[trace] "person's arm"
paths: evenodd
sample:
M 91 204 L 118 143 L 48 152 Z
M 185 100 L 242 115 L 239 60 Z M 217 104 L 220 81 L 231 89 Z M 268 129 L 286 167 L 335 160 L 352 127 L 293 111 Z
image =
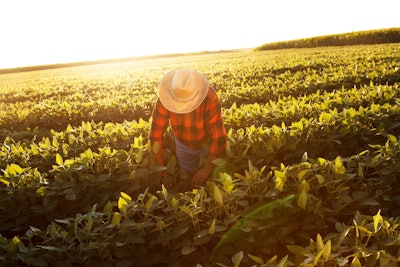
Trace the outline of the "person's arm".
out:
M 211 162 L 219 156 L 224 153 L 226 146 L 226 130 L 223 121 L 220 104 L 215 94 L 213 99 L 207 108 L 207 115 L 208 119 L 209 133 L 211 141 L 208 151 L 208 156 L 202 168 L 197 171 L 193 177 L 191 183 L 191 187 L 197 186 L 202 184 L 208 179 L 210 175 L 216 166 Z
M 169 113 L 167 109 L 162 105 L 159 99 L 157 99 L 155 106 L 152 113 L 152 120 L 149 134 L 151 154 L 155 145 L 158 148 L 155 155 L 155 159 L 158 165 L 164 166 L 164 162 L 162 150 L 163 146 L 163 137 L 166 130 L 168 126 L 169 120 Z

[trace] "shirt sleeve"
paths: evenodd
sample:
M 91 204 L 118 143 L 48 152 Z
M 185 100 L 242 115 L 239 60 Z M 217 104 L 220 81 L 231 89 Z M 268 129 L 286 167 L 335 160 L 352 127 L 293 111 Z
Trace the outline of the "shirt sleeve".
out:
M 210 88 L 212 92 L 209 104 L 207 107 L 208 119 L 208 124 L 211 141 L 209 148 L 209 156 L 217 156 L 221 154 L 225 151 L 226 145 L 226 131 L 221 111 L 221 108 L 219 100 L 214 90 Z
M 157 142 L 159 147 L 159 151 L 161 151 L 163 143 L 163 136 L 168 126 L 169 120 L 169 112 L 161 103 L 159 99 L 157 99 L 155 106 L 152 113 L 152 120 L 150 128 L 149 137 L 150 143 L 153 147 L 153 144 Z

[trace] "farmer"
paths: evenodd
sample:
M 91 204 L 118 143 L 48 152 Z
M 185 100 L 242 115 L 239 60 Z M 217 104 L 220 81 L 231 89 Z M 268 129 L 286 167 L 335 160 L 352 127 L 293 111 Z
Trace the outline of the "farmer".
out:
M 226 143 L 226 132 L 223 121 L 219 100 L 216 93 L 203 75 L 193 70 L 187 69 L 179 69 L 167 73 L 162 79 L 158 87 L 158 91 L 159 95 L 152 113 L 152 119 L 149 137 L 151 145 L 158 143 L 158 151 L 156 155 L 157 164 L 164 166 L 164 160 L 162 152 L 163 136 L 166 131 L 167 127 L 170 123 L 175 140 L 176 154 L 177 160 L 181 168 L 193 176 L 189 182 L 190 188 L 203 184 L 209 177 L 215 167 L 212 161 L 225 151 Z M 161 175 L 161 182 L 167 186 L 172 184 L 171 178 L 164 171 Z M 199 168 L 199 163 L 201 156 L 206 157 L 203 165 Z

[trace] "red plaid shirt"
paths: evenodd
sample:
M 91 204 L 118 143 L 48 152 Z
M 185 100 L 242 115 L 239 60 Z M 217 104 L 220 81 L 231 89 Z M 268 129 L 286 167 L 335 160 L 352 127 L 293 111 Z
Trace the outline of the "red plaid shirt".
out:
M 173 113 L 166 109 L 158 98 L 152 114 L 152 121 L 149 136 L 151 143 L 158 142 L 160 149 L 162 148 L 162 142 L 163 136 L 170 122 L 174 136 L 189 147 L 195 149 L 200 149 L 202 144 L 210 140 L 210 144 L 208 150 L 210 156 L 216 156 L 224 152 L 226 145 L 226 130 L 223 121 L 220 104 L 216 93 L 212 87 L 210 86 L 206 97 L 200 106 L 190 113 L 182 114 Z

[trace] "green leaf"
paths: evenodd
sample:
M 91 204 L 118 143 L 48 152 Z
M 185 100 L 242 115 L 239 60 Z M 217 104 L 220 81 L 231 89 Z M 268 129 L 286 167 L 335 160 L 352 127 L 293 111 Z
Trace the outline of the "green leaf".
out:
M 18 249 L 18 244 L 22 241 L 17 237 L 16 236 L 10 240 L 7 246 L 7 248 L 6 248 L 8 253 L 15 253 Z
M 286 264 L 287 258 L 288 260 L 288 255 L 287 255 L 283 257 L 278 264 L 277 267 L 283 267 L 288 266 Z
M 196 246 L 203 245 L 209 243 L 212 239 L 212 235 L 210 235 L 208 230 L 204 229 L 199 233 L 194 236 L 193 241 L 193 245 Z
M 243 251 L 240 251 L 238 252 L 232 256 L 232 263 L 233 263 L 235 267 L 239 266 L 243 258 Z
M 38 245 L 37 247 L 47 250 L 52 251 L 62 252 L 66 251 L 64 249 L 60 249 L 60 248 L 54 246 L 50 246 Z
M 112 220 L 112 225 L 116 226 L 120 225 L 121 219 L 122 217 L 120 213 L 116 212 L 114 212 Z
M 170 203 L 172 208 L 177 209 L 179 206 L 179 201 L 174 197 L 172 197 Z
M 89 218 L 88 219 L 86 223 L 85 228 L 86 231 L 91 232 L 93 225 L 93 218 L 91 217 Z
M 215 225 L 216 221 L 215 218 L 214 218 L 209 228 L 208 233 L 212 235 L 215 233 Z
M 226 160 L 222 158 L 217 158 L 213 160 L 212 163 L 217 166 L 222 165 L 226 163 Z
M 391 134 L 387 134 L 387 137 L 389 141 L 395 144 L 399 143 L 398 142 L 397 138 L 393 135 Z
M 296 255 L 303 255 L 308 252 L 307 251 L 307 250 L 302 247 L 303 246 L 295 245 L 286 245 L 287 249 L 292 253 Z
M 135 162 L 138 164 L 140 164 L 141 160 L 142 162 L 143 156 L 143 150 L 139 149 L 135 154 Z
M 320 174 L 316 174 L 315 177 L 317 177 L 318 182 L 319 184 L 323 184 L 325 181 L 325 177 L 324 176 Z
M 46 191 L 46 187 L 42 186 L 40 187 L 36 190 L 36 193 L 43 197 L 45 195 Z
M 171 157 L 168 162 L 166 168 L 167 166 L 167 170 L 169 174 L 174 174 L 177 164 L 177 161 L 175 156 L 171 156 Z
M 134 264 L 131 260 L 124 259 L 116 261 L 115 266 L 116 267 L 130 267 L 134 265 Z
M 108 201 L 106 205 L 105 205 L 103 209 L 103 213 L 107 215 L 111 215 L 113 207 L 113 205 L 111 201 Z
M 152 148 L 153 153 L 156 154 L 158 153 L 160 149 L 159 144 L 158 142 L 154 142 Z
M 190 208 L 185 205 L 181 205 L 180 207 L 179 205 L 179 209 L 191 217 L 192 217 L 192 213 L 190 209 Z
M 196 251 L 196 248 L 191 246 L 184 246 L 183 248 L 182 246 L 181 253 L 182 255 L 186 255 L 190 254 L 195 251 Z

